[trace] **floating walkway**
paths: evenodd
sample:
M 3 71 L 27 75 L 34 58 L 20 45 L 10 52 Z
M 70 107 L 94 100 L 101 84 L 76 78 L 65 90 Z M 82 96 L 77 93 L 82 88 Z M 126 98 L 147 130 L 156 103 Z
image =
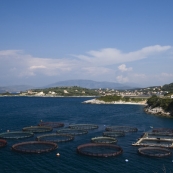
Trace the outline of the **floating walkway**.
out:
M 173 148 L 173 135 L 168 135 L 164 133 L 144 133 L 144 134 L 141 138 L 140 137 L 136 143 L 132 143 L 133 146 L 138 146 L 153 147 L 160 147 Z

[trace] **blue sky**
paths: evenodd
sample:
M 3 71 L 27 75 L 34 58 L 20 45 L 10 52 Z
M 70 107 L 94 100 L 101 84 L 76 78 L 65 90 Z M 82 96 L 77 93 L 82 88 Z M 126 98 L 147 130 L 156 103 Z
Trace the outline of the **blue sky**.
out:
M 64 80 L 79 79 L 88 79 L 98 81 L 106 81 L 124 83 L 136 83 L 145 86 L 161 85 L 173 82 L 173 9 L 173 0 L 159 0 L 155 1 L 147 0 L 65 0 L 16 0 L 0 0 L 0 86 L 24 84 L 35 86 L 42 86 Z

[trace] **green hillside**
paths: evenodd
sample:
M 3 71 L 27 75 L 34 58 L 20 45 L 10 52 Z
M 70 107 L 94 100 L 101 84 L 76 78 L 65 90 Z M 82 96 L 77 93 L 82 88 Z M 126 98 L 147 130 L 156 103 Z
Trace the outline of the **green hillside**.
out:
M 153 107 L 151 108 L 157 107 L 161 107 L 166 111 L 173 111 L 173 99 L 169 98 L 165 98 L 167 97 L 163 98 L 157 97 L 158 96 L 154 95 L 148 99 L 147 102 L 148 106 Z
M 43 94 L 49 94 L 50 92 L 54 92 L 57 94 L 55 95 L 62 96 L 98 96 L 98 92 L 94 91 L 96 90 L 84 88 L 75 86 L 71 87 L 57 87 L 42 89 L 33 89 L 32 92 L 41 92 L 41 91 L 45 93 Z
M 171 84 L 167 84 L 163 85 L 162 90 L 164 91 L 173 92 L 173 83 L 169 83 Z

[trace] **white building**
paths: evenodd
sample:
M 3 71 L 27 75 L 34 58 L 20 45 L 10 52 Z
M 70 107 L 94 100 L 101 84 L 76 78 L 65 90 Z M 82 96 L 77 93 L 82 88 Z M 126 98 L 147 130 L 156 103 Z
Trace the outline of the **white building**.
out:
M 34 95 L 39 96 L 44 96 L 45 95 L 43 91 L 37 93 Z

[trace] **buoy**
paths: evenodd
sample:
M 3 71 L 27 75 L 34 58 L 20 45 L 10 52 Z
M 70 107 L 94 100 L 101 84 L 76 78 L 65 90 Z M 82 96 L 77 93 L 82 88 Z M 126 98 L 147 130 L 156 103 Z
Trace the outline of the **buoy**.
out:
M 128 159 L 125 159 L 126 162 L 128 162 Z
M 7 132 L 10 132 L 10 130 L 7 130 Z
M 56 156 L 60 156 L 59 152 L 58 154 L 57 152 Z

